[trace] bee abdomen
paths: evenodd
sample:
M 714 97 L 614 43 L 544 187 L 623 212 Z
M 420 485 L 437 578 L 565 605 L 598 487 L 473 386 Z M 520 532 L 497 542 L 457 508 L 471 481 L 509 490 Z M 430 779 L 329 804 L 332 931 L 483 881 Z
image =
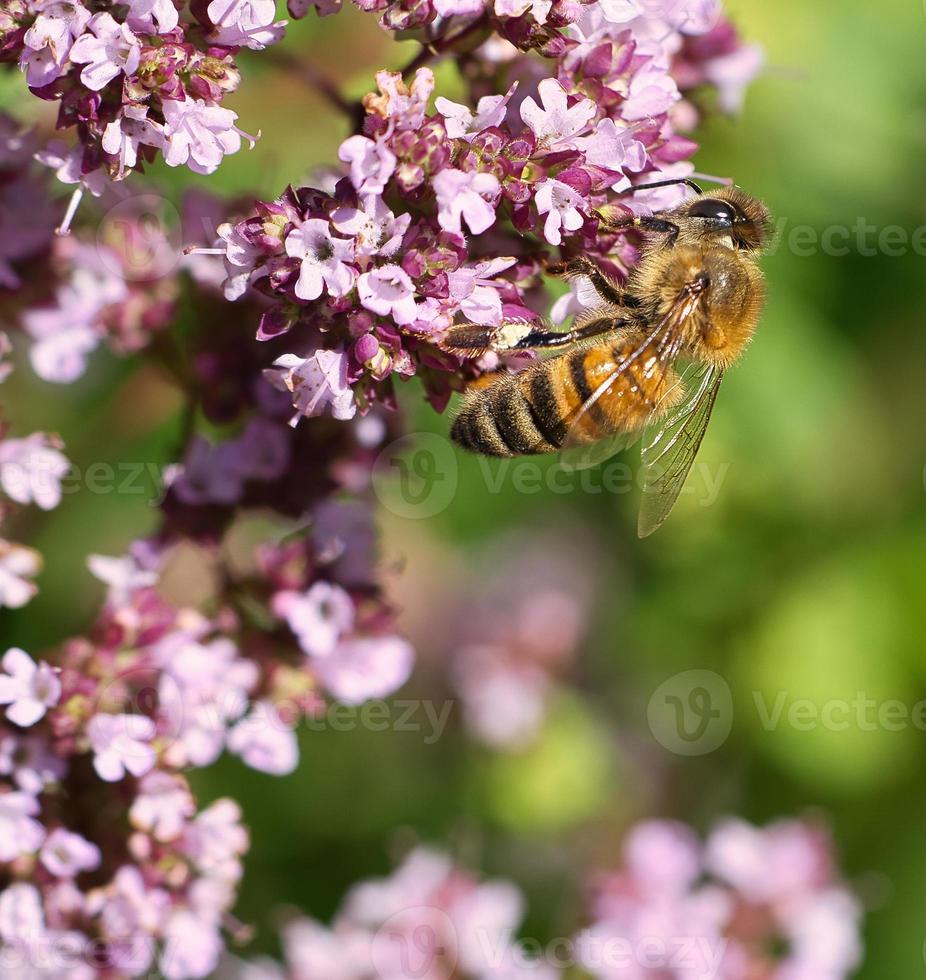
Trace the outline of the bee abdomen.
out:
M 508 457 L 554 451 L 561 443 L 562 437 L 553 421 L 555 417 L 555 398 L 547 383 L 537 377 L 544 373 L 536 370 L 528 370 L 521 375 L 503 377 L 488 388 L 468 397 L 455 419 L 451 429 L 451 438 L 463 447 L 486 455 Z M 558 436 L 558 441 L 550 441 Z

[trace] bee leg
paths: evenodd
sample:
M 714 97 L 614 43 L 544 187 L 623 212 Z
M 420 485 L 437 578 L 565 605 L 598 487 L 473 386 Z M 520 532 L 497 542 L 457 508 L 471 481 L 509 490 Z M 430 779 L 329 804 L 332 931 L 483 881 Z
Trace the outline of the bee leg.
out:
M 442 349 L 472 357 L 480 356 L 488 351 L 500 354 L 513 351 L 531 349 L 552 349 L 570 346 L 579 341 L 623 328 L 632 322 L 634 315 L 619 307 L 609 306 L 591 311 L 567 332 L 554 331 L 545 322 L 538 326 L 524 321 L 507 321 L 496 327 L 491 327 L 463 324 L 451 326 L 439 343 Z
M 620 316 L 620 311 L 613 309 L 594 311 L 592 317 L 566 332 L 556 332 L 548 330 L 535 330 L 521 338 L 511 349 L 551 349 L 570 346 L 580 341 L 620 329 L 630 323 L 629 319 Z
M 625 216 L 615 220 L 608 217 L 607 213 L 603 208 L 594 212 L 599 219 L 600 227 L 605 233 L 615 233 L 624 232 L 632 228 L 637 228 L 647 232 L 668 235 L 668 244 L 674 245 L 680 232 L 679 226 L 675 223 L 657 215 Z
M 638 299 L 623 291 L 620 286 L 604 274 L 598 265 L 592 260 L 585 256 L 577 256 L 567 261 L 559 263 L 549 263 L 545 269 L 552 275 L 567 279 L 572 279 L 583 275 L 589 278 L 599 297 L 606 303 L 616 306 L 638 307 L 639 303 Z

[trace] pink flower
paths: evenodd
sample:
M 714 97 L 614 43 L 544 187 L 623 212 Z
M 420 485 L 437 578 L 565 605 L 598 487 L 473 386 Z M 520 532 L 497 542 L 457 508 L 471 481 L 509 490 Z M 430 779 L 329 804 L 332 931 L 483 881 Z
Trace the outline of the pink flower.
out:
M 482 12 L 484 5 L 484 0 L 433 0 L 436 12 L 442 17 L 460 16 L 462 17 L 475 15 Z
M 231 110 L 215 105 L 211 105 L 201 99 L 189 98 L 183 101 L 168 99 L 163 100 L 166 147 L 164 155 L 165 162 L 172 167 L 186 165 L 195 172 L 201 174 L 211 174 L 217 169 L 225 154 L 235 153 L 240 149 L 242 132 L 234 125 L 238 115 Z M 248 137 L 252 147 L 254 141 Z
M 129 0 L 128 8 L 128 23 L 134 30 L 144 33 L 168 33 L 178 26 L 179 20 L 178 12 L 172 0 Z
M 484 261 L 470 267 L 464 267 L 448 273 L 450 296 L 467 319 L 476 324 L 497 325 L 502 322 L 502 303 L 498 289 L 503 283 L 494 279 L 497 274 L 513 266 L 516 260 L 508 257 Z
M 599 6 L 604 16 L 609 22 L 617 24 L 624 24 L 632 21 L 643 14 L 643 6 L 640 0 L 600 0 Z
M 120 175 L 137 164 L 139 145 L 163 146 L 163 133 L 161 127 L 147 118 L 147 106 L 130 104 L 125 106 L 121 114 L 105 127 L 101 141 L 101 145 L 104 151 L 118 158 Z
M 165 926 L 165 945 L 159 961 L 162 975 L 168 980 L 186 980 L 208 976 L 215 970 L 224 947 L 216 925 L 185 909 L 180 909 L 171 913 Z
M 30 579 L 35 577 L 41 569 L 41 556 L 37 551 L 0 539 L 0 607 L 19 608 L 23 606 L 34 597 L 38 590 Z
M 119 781 L 127 773 L 137 776 L 143 775 L 154 766 L 155 753 L 150 744 L 156 732 L 155 723 L 148 717 L 136 714 L 104 714 L 93 715 L 87 726 L 87 735 L 94 754 L 93 766 L 100 778 L 108 782 Z
M 102 934 L 119 955 L 119 944 L 126 944 L 124 952 L 134 975 L 143 974 L 150 964 L 155 944 L 147 941 L 132 941 L 132 937 L 146 938 L 160 934 L 170 906 L 170 896 L 161 888 L 147 885 L 139 869 L 131 865 L 124 865 L 118 869 L 108 887 L 91 894 L 88 910 L 100 918 Z
M 63 73 L 74 39 L 82 34 L 91 16 L 81 3 L 70 5 L 49 3 L 46 10 L 41 11 L 24 36 L 24 47 L 20 60 L 20 67 L 26 70 L 26 81 L 29 86 L 39 88 L 49 84 Z
M 336 209 L 332 215 L 332 223 L 338 231 L 353 238 L 355 253 L 359 256 L 371 256 L 376 255 L 391 257 L 399 249 L 404 235 L 411 221 L 411 214 L 403 214 L 396 217 L 379 195 L 372 194 L 363 196 L 360 208 L 344 207 Z
M 135 555 L 129 554 L 122 557 L 114 557 L 99 555 L 90 555 L 87 559 L 87 567 L 96 578 L 108 586 L 107 600 L 114 606 L 121 606 L 127 603 L 133 594 L 142 589 L 149 588 L 158 582 L 159 575 L 156 570 L 143 567 Z
M 312 663 L 321 683 L 335 698 L 350 704 L 359 704 L 368 699 L 386 697 L 404 684 L 410 675 L 414 658 L 413 650 L 405 640 L 394 636 L 380 637 L 362 637 L 345 640 L 329 657 L 317 658 Z
M 43 660 L 37 664 L 26 652 L 16 647 L 8 649 L 1 661 L 4 674 L 0 674 L 0 704 L 7 704 L 6 715 L 9 720 L 22 727 L 28 727 L 39 721 L 49 709 L 57 704 L 61 694 L 61 685 L 55 670 Z
M 686 34 L 695 35 L 708 33 L 716 26 L 722 15 L 722 6 L 720 0 L 660 0 L 660 6 L 664 7 L 662 15 L 671 25 L 674 29 Z
M 461 697 L 466 723 L 483 742 L 497 749 L 516 750 L 530 745 L 539 735 L 546 717 L 550 681 L 545 673 L 532 664 L 510 663 L 504 651 L 490 646 L 471 645 L 461 649 L 455 659 L 455 681 Z
M 132 824 L 155 837 L 158 841 L 169 841 L 178 838 L 195 812 L 196 807 L 185 780 L 181 776 L 153 770 L 141 779 L 138 794 L 132 804 L 129 814 Z
M 720 106 L 725 112 L 734 113 L 742 109 L 745 96 L 745 89 L 755 78 L 762 68 L 765 59 L 763 49 L 757 45 L 743 45 L 731 53 L 713 58 L 705 63 L 704 72 L 706 80 L 718 89 Z
M 246 711 L 249 694 L 260 679 L 257 664 L 252 660 L 240 657 L 236 644 L 229 637 L 219 636 L 205 643 L 187 632 L 178 630 L 163 637 L 154 647 L 152 656 L 161 673 L 158 683 L 158 699 L 164 720 L 169 726 L 172 738 L 165 750 L 165 762 L 177 768 L 186 765 L 207 766 L 219 756 L 225 744 L 228 726 Z
M 376 100 L 376 113 L 388 121 L 393 129 L 419 129 L 423 123 L 427 112 L 427 105 L 435 84 L 434 72 L 426 66 L 417 69 L 410 86 L 406 85 L 401 73 L 385 70 L 378 71 L 375 76 L 377 85 L 381 94 Z
M 241 874 L 240 856 L 247 851 L 249 841 L 247 831 L 241 824 L 241 808 L 236 802 L 228 798 L 221 798 L 198 814 L 192 824 L 188 826 L 184 839 L 184 851 L 204 874 L 222 881 L 230 882 L 237 881 Z
M 131 76 L 137 69 L 140 61 L 141 44 L 127 24 L 120 24 L 106 11 L 93 16 L 87 26 L 92 33 L 85 33 L 76 40 L 71 48 L 69 57 L 72 62 L 86 64 L 80 75 L 82 83 L 95 92 L 101 90 L 121 72 Z
M 369 971 L 371 938 L 367 930 L 359 928 L 350 923 L 339 924 L 332 930 L 311 919 L 299 918 L 286 925 L 282 939 L 290 972 L 286 976 L 304 978 L 323 977 L 327 980 L 357 980 Z
M 29 356 L 35 371 L 44 380 L 69 384 L 82 374 L 86 366 L 87 354 L 97 346 L 102 336 L 101 317 L 106 308 L 128 299 L 129 290 L 125 279 L 116 274 L 103 259 L 101 249 L 76 244 L 67 252 L 71 263 L 71 276 L 58 287 L 53 306 L 31 309 L 21 318 L 25 330 L 34 340 Z
M 441 97 L 435 99 L 435 107 L 444 117 L 446 130 L 448 137 L 470 139 L 487 128 L 500 125 L 505 119 L 508 104 L 517 87 L 516 81 L 505 95 L 485 96 L 479 99 L 475 113 L 466 106 Z
M 103 167 L 99 166 L 88 172 L 83 171 L 84 150 L 82 146 L 77 146 L 71 149 L 62 141 L 55 140 L 49 143 L 45 149 L 35 154 L 36 160 L 53 169 L 58 180 L 66 184 L 77 184 L 89 191 L 95 197 L 99 197 L 110 184 L 110 179 Z
M 532 18 L 539 24 L 544 24 L 553 5 L 552 0 L 495 0 L 494 11 L 498 17 L 520 17 L 529 12 Z
M 259 50 L 281 39 L 284 33 L 285 21 L 275 23 L 276 7 L 275 0 L 211 0 L 207 8 L 208 17 L 216 28 L 214 39 L 219 44 L 233 46 L 242 46 Z
M 562 324 L 571 316 L 581 313 L 600 304 L 600 299 L 590 280 L 587 276 L 579 276 L 569 282 L 569 291 L 557 299 L 551 307 L 550 318 L 553 323 Z
M 588 99 L 582 99 L 569 108 L 565 91 L 556 79 L 547 78 L 539 83 L 538 93 L 543 104 L 542 109 L 532 97 L 526 98 L 521 106 L 521 117 L 537 138 L 538 142 L 549 148 L 555 147 L 562 148 L 572 145 L 574 138 L 587 129 L 596 112 L 595 104 Z
M 41 894 L 33 885 L 21 881 L 8 884 L 0 893 L 0 936 L 10 947 L 10 952 L 15 952 L 17 945 L 37 942 L 45 936 L 46 930 Z
M 347 381 L 347 356 L 343 351 L 329 350 L 318 350 L 306 359 L 293 354 L 283 355 L 274 362 L 274 367 L 264 372 L 265 377 L 277 388 L 291 393 L 294 406 L 298 410 L 290 424 L 295 425 L 300 417 L 322 415 L 328 408 L 334 418 L 344 420 L 352 418 L 357 411 L 352 390 Z
M 315 583 L 304 593 L 286 591 L 278 593 L 273 600 L 273 610 L 285 619 L 305 652 L 312 657 L 326 657 L 333 653 L 342 637 L 352 629 L 354 621 L 354 604 L 347 592 L 335 584 L 321 581 Z
M 100 335 L 95 327 L 87 323 L 68 321 L 66 309 L 46 310 L 40 308 L 28 311 L 23 318 L 24 327 L 36 340 L 29 352 L 31 363 L 37 375 L 44 380 L 60 383 L 70 383 L 82 375 L 86 367 L 87 355 L 99 345 Z
M 276 709 L 269 701 L 256 702 L 250 714 L 236 725 L 229 733 L 227 744 L 230 751 L 240 756 L 247 765 L 259 771 L 275 775 L 285 775 L 294 771 L 298 763 L 299 754 L 297 740 L 291 726 L 286 724 Z
M 341 144 L 338 155 L 340 160 L 349 164 L 351 181 L 358 194 L 365 195 L 373 194 L 377 195 L 382 194 L 395 169 L 397 161 L 395 156 L 382 141 L 375 141 L 361 135 L 351 136 Z
M 64 759 L 54 753 L 46 736 L 32 733 L 23 736 L 9 735 L 0 738 L 0 774 L 11 778 L 17 787 L 32 795 L 38 795 L 50 786 L 61 781 L 68 768 Z
M 448 231 L 463 235 L 461 223 L 464 218 L 472 234 L 480 234 L 493 225 L 496 218 L 495 209 L 500 193 L 500 185 L 497 178 L 492 174 L 481 172 L 465 172 L 455 169 L 446 169 L 437 174 L 432 181 L 438 204 L 438 221 L 441 227 Z
M 636 825 L 627 836 L 624 846 L 624 856 L 627 869 L 642 890 L 661 896 L 682 894 L 695 883 L 702 873 L 701 856 L 701 846 L 696 834 L 686 825 L 670 821 L 650 820 Z
M 353 243 L 348 240 L 332 236 L 330 224 L 326 221 L 310 218 L 288 234 L 285 241 L 286 254 L 301 261 L 299 277 L 294 290 L 297 297 L 309 301 L 317 299 L 326 288 L 331 295 L 338 297 L 346 295 L 352 289 L 355 271 L 347 263 L 353 259 Z
M 832 871 L 828 840 L 823 834 L 800 821 L 781 821 L 760 829 L 740 820 L 731 819 L 722 822 L 714 829 L 707 842 L 705 863 L 712 873 L 731 884 L 751 901 L 759 903 L 811 891 L 830 878 Z
M 399 265 L 388 264 L 361 275 L 358 281 L 358 293 L 361 305 L 372 312 L 382 316 L 390 316 L 398 325 L 406 325 L 414 322 L 417 317 L 417 308 L 414 297 L 415 287 L 409 276 Z
M 224 261 L 227 275 L 223 285 L 224 297 L 230 301 L 238 299 L 245 293 L 258 264 L 265 254 L 260 247 L 252 244 L 241 232 L 238 225 L 223 223 L 216 229 L 220 242 L 224 243 L 225 251 Z
M 43 510 L 53 509 L 59 504 L 62 496 L 61 481 L 70 469 L 70 464 L 54 442 L 42 433 L 36 433 L 26 438 L 0 441 L 0 486 L 11 499 L 23 505 L 33 502 Z
M 45 837 L 45 831 L 41 823 L 33 818 L 39 813 L 40 808 L 36 798 L 24 792 L 16 791 L 0 794 L 0 861 L 8 863 L 24 853 L 34 853 L 39 849 Z
M 681 98 L 676 82 L 665 70 L 654 63 L 650 62 L 645 65 L 632 77 L 626 102 L 622 105 L 622 117 L 629 122 L 662 115 Z
M 49 834 L 42 847 L 39 856 L 42 863 L 49 872 L 60 878 L 72 878 L 84 871 L 94 870 L 99 867 L 101 859 L 100 849 L 80 835 L 69 831 L 62 827 L 58 827 Z
M 535 194 L 535 203 L 539 214 L 547 216 L 544 227 L 544 235 L 548 243 L 557 246 L 562 243 L 562 231 L 573 232 L 581 228 L 584 222 L 583 209 L 586 205 L 585 201 L 569 184 L 550 178 L 541 181 L 537 186 Z
M 594 133 L 590 136 L 575 138 L 574 145 L 584 153 L 586 163 L 615 171 L 624 169 L 639 173 L 645 166 L 648 159 L 646 148 L 643 143 L 634 137 L 633 127 L 619 127 L 613 119 L 607 118 L 599 122 Z

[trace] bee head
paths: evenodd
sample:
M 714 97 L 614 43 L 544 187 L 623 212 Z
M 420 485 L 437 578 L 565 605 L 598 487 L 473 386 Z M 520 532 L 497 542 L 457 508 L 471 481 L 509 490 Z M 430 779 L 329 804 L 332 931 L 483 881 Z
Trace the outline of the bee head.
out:
M 720 239 L 740 250 L 751 251 L 761 250 L 769 243 L 772 233 L 772 221 L 770 212 L 762 202 L 747 195 L 736 187 L 729 187 L 692 199 L 684 205 L 684 216 L 690 222 L 691 230 L 700 236 Z

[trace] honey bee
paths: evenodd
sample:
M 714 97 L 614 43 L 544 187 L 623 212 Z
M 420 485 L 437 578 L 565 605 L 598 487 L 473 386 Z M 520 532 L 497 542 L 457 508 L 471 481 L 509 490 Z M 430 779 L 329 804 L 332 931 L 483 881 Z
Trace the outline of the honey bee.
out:
M 643 256 L 623 287 L 610 280 L 590 258 L 582 257 L 549 269 L 566 277 L 585 277 L 579 285 L 592 284 L 592 307 L 563 333 L 533 323 L 509 322 L 493 328 L 454 324 L 448 331 L 442 345 L 457 352 L 569 349 L 564 354 L 537 361 L 519 374 L 501 373 L 488 385 L 467 393 L 451 428 L 451 438 L 464 449 L 491 456 L 507 457 L 567 450 L 573 466 L 590 465 L 633 443 L 642 434 L 643 493 L 638 523 L 639 537 L 648 536 L 664 522 L 678 498 L 704 436 L 725 370 L 741 356 L 757 326 L 765 301 L 765 282 L 757 260 L 770 241 L 773 221 L 766 205 L 733 186 L 706 193 L 691 180 L 681 179 L 634 187 L 635 191 L 685 182 L 697 193 L 676 207 L 647 216 L 611 220 L 603 208 L 598 215 L 603 231 L 613 232 L 636 228 L 644 232 Z M 680 361 L 690 362 L 683 376 L 677 371 Z

